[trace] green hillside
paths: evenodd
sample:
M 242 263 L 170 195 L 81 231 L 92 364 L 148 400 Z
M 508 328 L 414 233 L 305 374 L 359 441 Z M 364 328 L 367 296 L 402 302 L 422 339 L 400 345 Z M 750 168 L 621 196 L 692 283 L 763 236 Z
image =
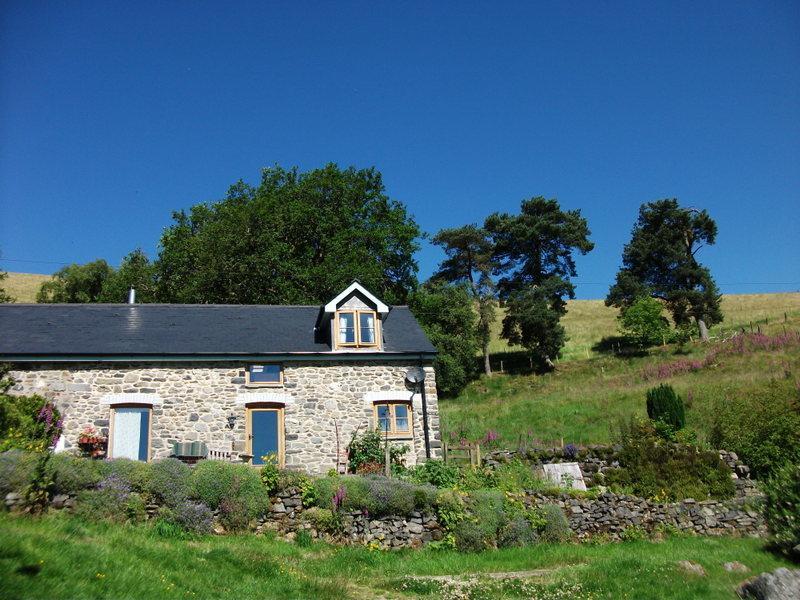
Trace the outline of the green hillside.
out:
M 8 273 L 8 277 L 0 285 L 14 298 L 15 302 L 22 303 L 30 303 L 35 302 L 36 295 L 42 283 L 52 278 L 48 275 L 23 273 Z

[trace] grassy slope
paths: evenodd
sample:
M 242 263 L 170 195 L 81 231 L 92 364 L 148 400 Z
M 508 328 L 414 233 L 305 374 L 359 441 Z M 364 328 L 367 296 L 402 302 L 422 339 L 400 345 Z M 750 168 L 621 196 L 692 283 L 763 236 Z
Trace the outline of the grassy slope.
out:
M 158 538 L 148 528 L 84 523 L 62 514 L 35 519 L 0 514 L 0 598 L 320 598 L 414 598 L 414 592 L 400 593 L 399 578 L 410 574 L 431 575 L 554 569 L 544 581 L 559 589 L 580 584 L 580 593 L 560 597 L 623 598 L 735 598 L 734 589 L 747 576 L 724 571 L 723 562 L 740 561 L 757 573 L 788 565 L 783 560 L 764 551 L 760 540 L 731 538 L 671 538 L 657 544 L 647 541 L 604 545 L 547 545 L 472 554 L 428 550 L 393 552 L 372 551 L 364 547 L 335 548 L 319 543 L 308 549 L 262 536 L 204 537 L 190 541 Z M 685 574 L 675 566 L 678 560 L 698 561 L 709 574 L 703 578 Z M 517 596 L 491 595 L 496 598 Z
M 617 309 L 606 307 L 602 300 L 568 300 L 568 311 L 562 322 L 566 330 L 568 340 L 562 352 L 562 360 L 588 358 L 599 355 L 591 348 L 603 338 L 618 335 Z M 726 295 L 722 297 L 722 306 L 725 317 L 725 322 L 711 329 L 711 335 L 722 335 L 741 326 L 749 326 L 750 321 L 755 322 L 767 319 L 782 319 L 785 312 L 800 314 L 800 293 L 775 293 L 773 294 L 754 294 Z M 498 317 L 493 328 L 493 339 L 489 350 L 493 353 L 520 349 L 509 345 L 500 338 L 502 311 L 498 311 Z
M 8 278 L 3 281 L 0 285 L 19 303 L 30 303 L 35 302 L 36 295 L 42 283 L 52 278 L 48 275 L 22 273 L 8 273 Z
M 521 436 L 551 441 L 564 437 L 565 442 L 592 443 L 609 441 L 612 429 L 621 419 L 633 414 L 645 415 L 644 399 L 645 391 L 659 382 L 646 380 L 642 372 L 649 365 L 689 358 L 702 358 L 710 348 L 695 342 L 687 356 L 675 356 L 671 347 L 657 349 L 646 357 L 599 356 L 595 358 L 560 362 L 556 371 L 545 375 L 497 375 L 474 382 L 457 398 L 439 401 L 445 438 L 455 435 L 480 440 L 490 428 L 500 433 L 502 445 L 513 447 Z M 744 388 L 785 376 L 800 378 L 800 347 L 775 351 L 722 357 L 714 367 L 673 377 L 667 381 L 686 397 L 691 391 L 692 401 L 687 413 L 688 424 L 703 433 L 709 429 L 715 401 Z M 781 333 L 784 327 L 800 331 L 800 311 L 787 308 L 788 322 L 783 321 L 783 306 L 770 299 L 759 307 L 754 299 L 729 306 L 732 311 L 731 321 L 747 322 L 755 314 L 772 316 L 769 324 L 760 324 L 764 332 Z

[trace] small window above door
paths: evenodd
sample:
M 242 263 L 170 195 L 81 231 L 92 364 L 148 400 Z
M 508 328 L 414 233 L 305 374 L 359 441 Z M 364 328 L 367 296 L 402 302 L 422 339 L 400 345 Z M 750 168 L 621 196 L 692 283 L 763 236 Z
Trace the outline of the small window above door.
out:
M 269 364 L 255 364 L 247 366 L 246 375 L 246 381 L 248 385 L 259 386 L 279 386 L 283 384 L 283 372 L 282 365 L 274 363 Z

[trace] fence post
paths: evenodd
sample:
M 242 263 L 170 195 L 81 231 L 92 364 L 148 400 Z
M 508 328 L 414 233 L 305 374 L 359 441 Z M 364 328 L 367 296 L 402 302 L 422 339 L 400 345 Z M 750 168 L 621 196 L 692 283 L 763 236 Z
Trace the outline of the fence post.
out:
M 445 440 L 442 444 L 442 452 L 443 460 L 446 464 L 448 460 L 448 445 L 446 441 Z

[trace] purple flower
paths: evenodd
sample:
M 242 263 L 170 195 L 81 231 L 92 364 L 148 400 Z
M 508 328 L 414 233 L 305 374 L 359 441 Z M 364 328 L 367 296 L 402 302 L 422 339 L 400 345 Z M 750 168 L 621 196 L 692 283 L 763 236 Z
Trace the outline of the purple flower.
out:
M 332 499 L 332 503 L 334 512 L 338 511 L 342 505 L 346 497 L 347 493 L 346 489 L 344 485 L 340 485 L 338 489 L 335 493 Z

